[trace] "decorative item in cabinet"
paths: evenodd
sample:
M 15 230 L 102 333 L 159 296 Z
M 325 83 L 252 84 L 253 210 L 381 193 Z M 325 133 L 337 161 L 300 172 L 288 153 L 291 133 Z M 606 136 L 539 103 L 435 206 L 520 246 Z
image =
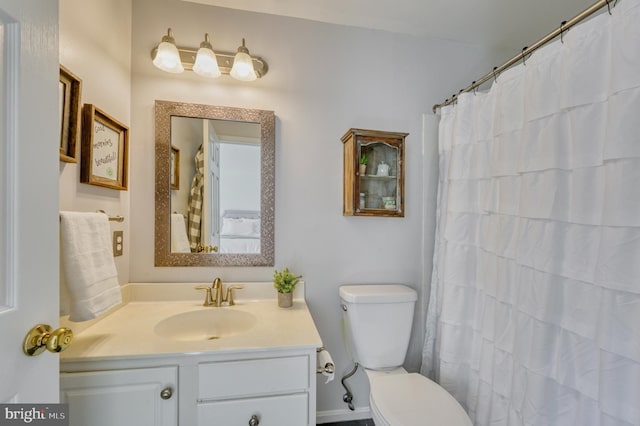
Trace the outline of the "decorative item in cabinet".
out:
M 344 163 L 343 216 L 371 216 L 404 217 L 404 144 L 407 133 L 379 131 L 352 128 L 347 131 L 341 139 L 343 143 Z

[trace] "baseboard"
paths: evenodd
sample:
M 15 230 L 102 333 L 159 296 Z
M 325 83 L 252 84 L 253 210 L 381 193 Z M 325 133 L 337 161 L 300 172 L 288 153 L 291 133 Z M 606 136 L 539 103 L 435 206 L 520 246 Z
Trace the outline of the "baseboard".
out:
M 316 414 L 316 424 L 320 424 L 336 422 L 358 420 L 371 418 L 370 408 L 368 407 L 358 407 L 353 411 L 346 409 L 336 410 L 318 411 Z

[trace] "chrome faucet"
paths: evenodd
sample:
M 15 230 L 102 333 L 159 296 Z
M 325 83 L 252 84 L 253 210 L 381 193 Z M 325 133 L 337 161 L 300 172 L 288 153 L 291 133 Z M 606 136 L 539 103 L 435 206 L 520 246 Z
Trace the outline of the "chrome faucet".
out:
M 243 286 L 234 285 L 227 287 L 226 295 L 224 294 L 222 280 L 218 277 L 216 277 L 211 286 L 199 286 L 195 289 L 206 291 L 205 296 L 204 306 L 216 307 L 229 306 L 233 306 L 235 303 L 233 296 L 233 289 L 242 289 Z

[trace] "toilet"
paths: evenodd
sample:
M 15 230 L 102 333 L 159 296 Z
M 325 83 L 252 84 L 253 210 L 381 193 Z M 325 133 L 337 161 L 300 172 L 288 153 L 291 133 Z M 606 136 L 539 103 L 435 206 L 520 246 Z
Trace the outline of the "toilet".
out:
M 376 426 L 472 426 L 472 422 L 460 404 L 443 388 L 434 382 L 417 373 L 409 373 L 402 367 L 410 339 L 414 308 L 417 297 L 415 290 L 403 285 L 346 285 L 339 288 L 343 312 L 346 337 L 355 362 L 364 368 L 370 384 L 370 393 L 369 400 L 372 417 Z

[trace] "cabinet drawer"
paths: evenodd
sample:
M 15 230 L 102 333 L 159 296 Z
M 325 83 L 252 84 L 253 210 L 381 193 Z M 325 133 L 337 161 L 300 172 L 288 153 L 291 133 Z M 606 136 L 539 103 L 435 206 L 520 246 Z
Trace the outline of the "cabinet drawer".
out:
M 222 401 L 198 404 L 198 426 L 247 426 L 252 416 L 257 416 L 260 426 L 302 426 L 309 425 L 308 401 L 309 397 L 307 393 L 300 394 Z
M 303 391 L 309 388 L 309 356 L 295 356 L 291 357 L 260 359 L 210 363 L 203 363 L 198 366 L 198 396 L 199 400 L 208 399 L 228 399 L 241 396 L 254 396 L 272 393 L 277 393 Z

